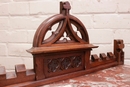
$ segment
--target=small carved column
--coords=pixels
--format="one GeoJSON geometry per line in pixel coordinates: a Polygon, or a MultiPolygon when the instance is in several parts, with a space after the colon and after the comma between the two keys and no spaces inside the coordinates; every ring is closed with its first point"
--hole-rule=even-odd
{"type": "Polygon", "coordinates": [[[124,64],[124,50],[123,52],[124,45],[123,40],[114,40],[114,53],[117,59],[119,65],[124,64]]]}

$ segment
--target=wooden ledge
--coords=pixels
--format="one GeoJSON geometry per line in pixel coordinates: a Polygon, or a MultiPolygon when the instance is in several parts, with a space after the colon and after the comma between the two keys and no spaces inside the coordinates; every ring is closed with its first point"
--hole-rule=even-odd
{"type": "Polygon", "coordinates": [[[54,46],[50,46],[46,47],[48,46],[44,47],[33,47],[30,49],[26,51],[32,54],[36,54],[45,53],[56,52],[67,51],[74,50],[87,49],[96,48],[99,46],[95,46],[91,44],[78,44],[74,45],[75,44],[71,45],[66,45],[54,46]]]}

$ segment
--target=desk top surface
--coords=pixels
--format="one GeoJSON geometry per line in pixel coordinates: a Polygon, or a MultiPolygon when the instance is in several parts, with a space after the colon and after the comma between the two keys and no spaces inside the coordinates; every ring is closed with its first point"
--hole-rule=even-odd
{"type": "Polygon", "coordinates": [[[122,65],[114,67],[113,67],[106,69],[102,70],[89,74],[87,74],[83,76],[77,77],[70,79],[62,81],[57,82],[50,84],[42,86],[40,87],[130,87],[130,65],[122,65]]]}

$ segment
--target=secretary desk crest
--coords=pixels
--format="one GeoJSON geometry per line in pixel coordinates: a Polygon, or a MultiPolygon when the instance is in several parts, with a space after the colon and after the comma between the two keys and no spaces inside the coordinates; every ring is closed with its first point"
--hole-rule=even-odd
{"type": "Polygon", "coordinates": [[[5,67],[3,66],[0,67],[0,86],[6,86],[8,85],[14,87],[12,86],[17,86],[34,87],[46,84],[53,82],[70,78],[75,77],[89,73],[96,71],[113,66],[123,64],[124,62],[124,54],[123,49],[124,47],[123,40],[114,40],[114,54],[111,52],[107,52],[107,56],[105,53],[100,53],[99,56],[95,54],[91,55],[91,52],[92,48],[96,48],[99,46],[95,46],[89,43],[89,37],[86,29],[82,22],[77,18],[74,16],[70,15],[69,10],[70,12],[71,7],[69,3],[70,2],[60,2],[60,14],[57,14],[49,18],[42,22],[40,26],[38,28],[35,34],[33,42],[33,47],[27,51],[33,55],[33,61],[34,69],[28,70],[26,68],[24,64],[20,64],[15,66],[15,72],[11,73],[6,73],[5,71],[5,67]]]}
{"type": "Polygon", "coordinates": [[[37,71],[36,78],[37,80],[40,79],[56,76],[61,75],[68,73],[75,72],[81,70],[83,70],[88,67],[87,62],[85,65],[85,61],[89,59],[90,53],[91,48],[95,48],[98,46],[94,46],[91,44],[89,44],[89,38],[86,29],[82,23],[79,19],[69,14],[69,10],[71,9],[69,2],[61,2],[60,5],[60,14],[55,15],[45,20],[39,27],[35,34],[33,44],[33,48],[27,51],[31,53],[32,53],[34,57],[34,66],[36,73],[37,71]],[[47,35],[49,31],[50,32],[52,33],[49,35],[47,35]],[[48,36],[47,38],[45,37],[48,36]]]}

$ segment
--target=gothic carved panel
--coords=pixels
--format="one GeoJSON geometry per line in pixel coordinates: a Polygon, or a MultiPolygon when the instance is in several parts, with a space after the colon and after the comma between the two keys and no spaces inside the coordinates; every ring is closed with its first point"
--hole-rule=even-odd
{"type": "Polygon", "coordinates": [[[48,72],[51,73],[51,72],[55,72],[59,71],[64,70],[75,68],[82,66],[82,55],[75,55],[77,56],[72,56],[60,58],[53,59],[49,59],[47,65],[48,63],[48,67],[46,68],[48,68],[48,72]]]}

